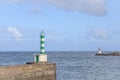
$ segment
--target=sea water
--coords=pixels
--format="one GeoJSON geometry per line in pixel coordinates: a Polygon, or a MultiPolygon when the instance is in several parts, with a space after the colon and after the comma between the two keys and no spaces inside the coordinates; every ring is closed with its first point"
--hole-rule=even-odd
{"type": "MultiPolygon", "coordinates": [[[[66,52],[46,52],[46,53],[48,56],[48,62],[51,62],[56,63],[57,67],[57,72],[56,70],[57,76],[57,80],[120,80],[120,56],[95,56],[96,52],[88,51],[81,52],[77,51],[71,51],[73,52],[67,51],[69,52],[65,51],[66,52]]],[[[0,52],[0,65],[14,65],[25,64],[26,62],[30,62],[34,60],[34,54],[38,53],[40,52],[0,52]]],[[[110,52],[105,52],[108,53],[110,52]]]]}

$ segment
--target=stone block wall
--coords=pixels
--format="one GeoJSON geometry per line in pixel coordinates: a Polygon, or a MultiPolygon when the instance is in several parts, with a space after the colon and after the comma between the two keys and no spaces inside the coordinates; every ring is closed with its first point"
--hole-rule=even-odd
{"type": "Polygon", "coordinates": [[[23,65],[7,66],[0,66],[0,80],[56,80],[56,64],[54,63],[50,63],[44,62],[46,63],[42,62],[44,63],[31,64],[23,65]]]}

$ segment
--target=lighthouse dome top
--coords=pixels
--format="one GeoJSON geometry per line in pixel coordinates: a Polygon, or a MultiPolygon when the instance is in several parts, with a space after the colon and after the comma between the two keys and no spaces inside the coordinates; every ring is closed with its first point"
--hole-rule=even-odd
{"type": "Polygon", "coordinates": [[[40,33],[41,35],[45,35],[44,31],[40,31],[42,32],[40,33]]]}

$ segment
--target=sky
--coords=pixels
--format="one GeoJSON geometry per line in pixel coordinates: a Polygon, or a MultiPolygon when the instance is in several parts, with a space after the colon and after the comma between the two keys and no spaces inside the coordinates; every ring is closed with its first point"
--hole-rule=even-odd
{"type": "Polygon", "coordinates": [[[119,6],[120,0],[0,0],[0,51],[40,51],[40,40],[39,35],[40,37],[40,32],[43,31],[45,32],[45,47],[46,51],[97,51],[99,47],[100,48],[104,51],[120,51],[120,9],[119,11],[120,5],[119,6]]]}

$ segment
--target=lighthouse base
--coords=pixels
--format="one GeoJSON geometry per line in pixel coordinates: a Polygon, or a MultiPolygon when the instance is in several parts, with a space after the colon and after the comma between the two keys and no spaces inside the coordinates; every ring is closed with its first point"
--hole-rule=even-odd
{"type": "Polygon", "coordinates": [[[34,58],[34,62],[38,63],[39,62],[47,62],[47,55],[45,54],[35,54],[34,58]]]}

